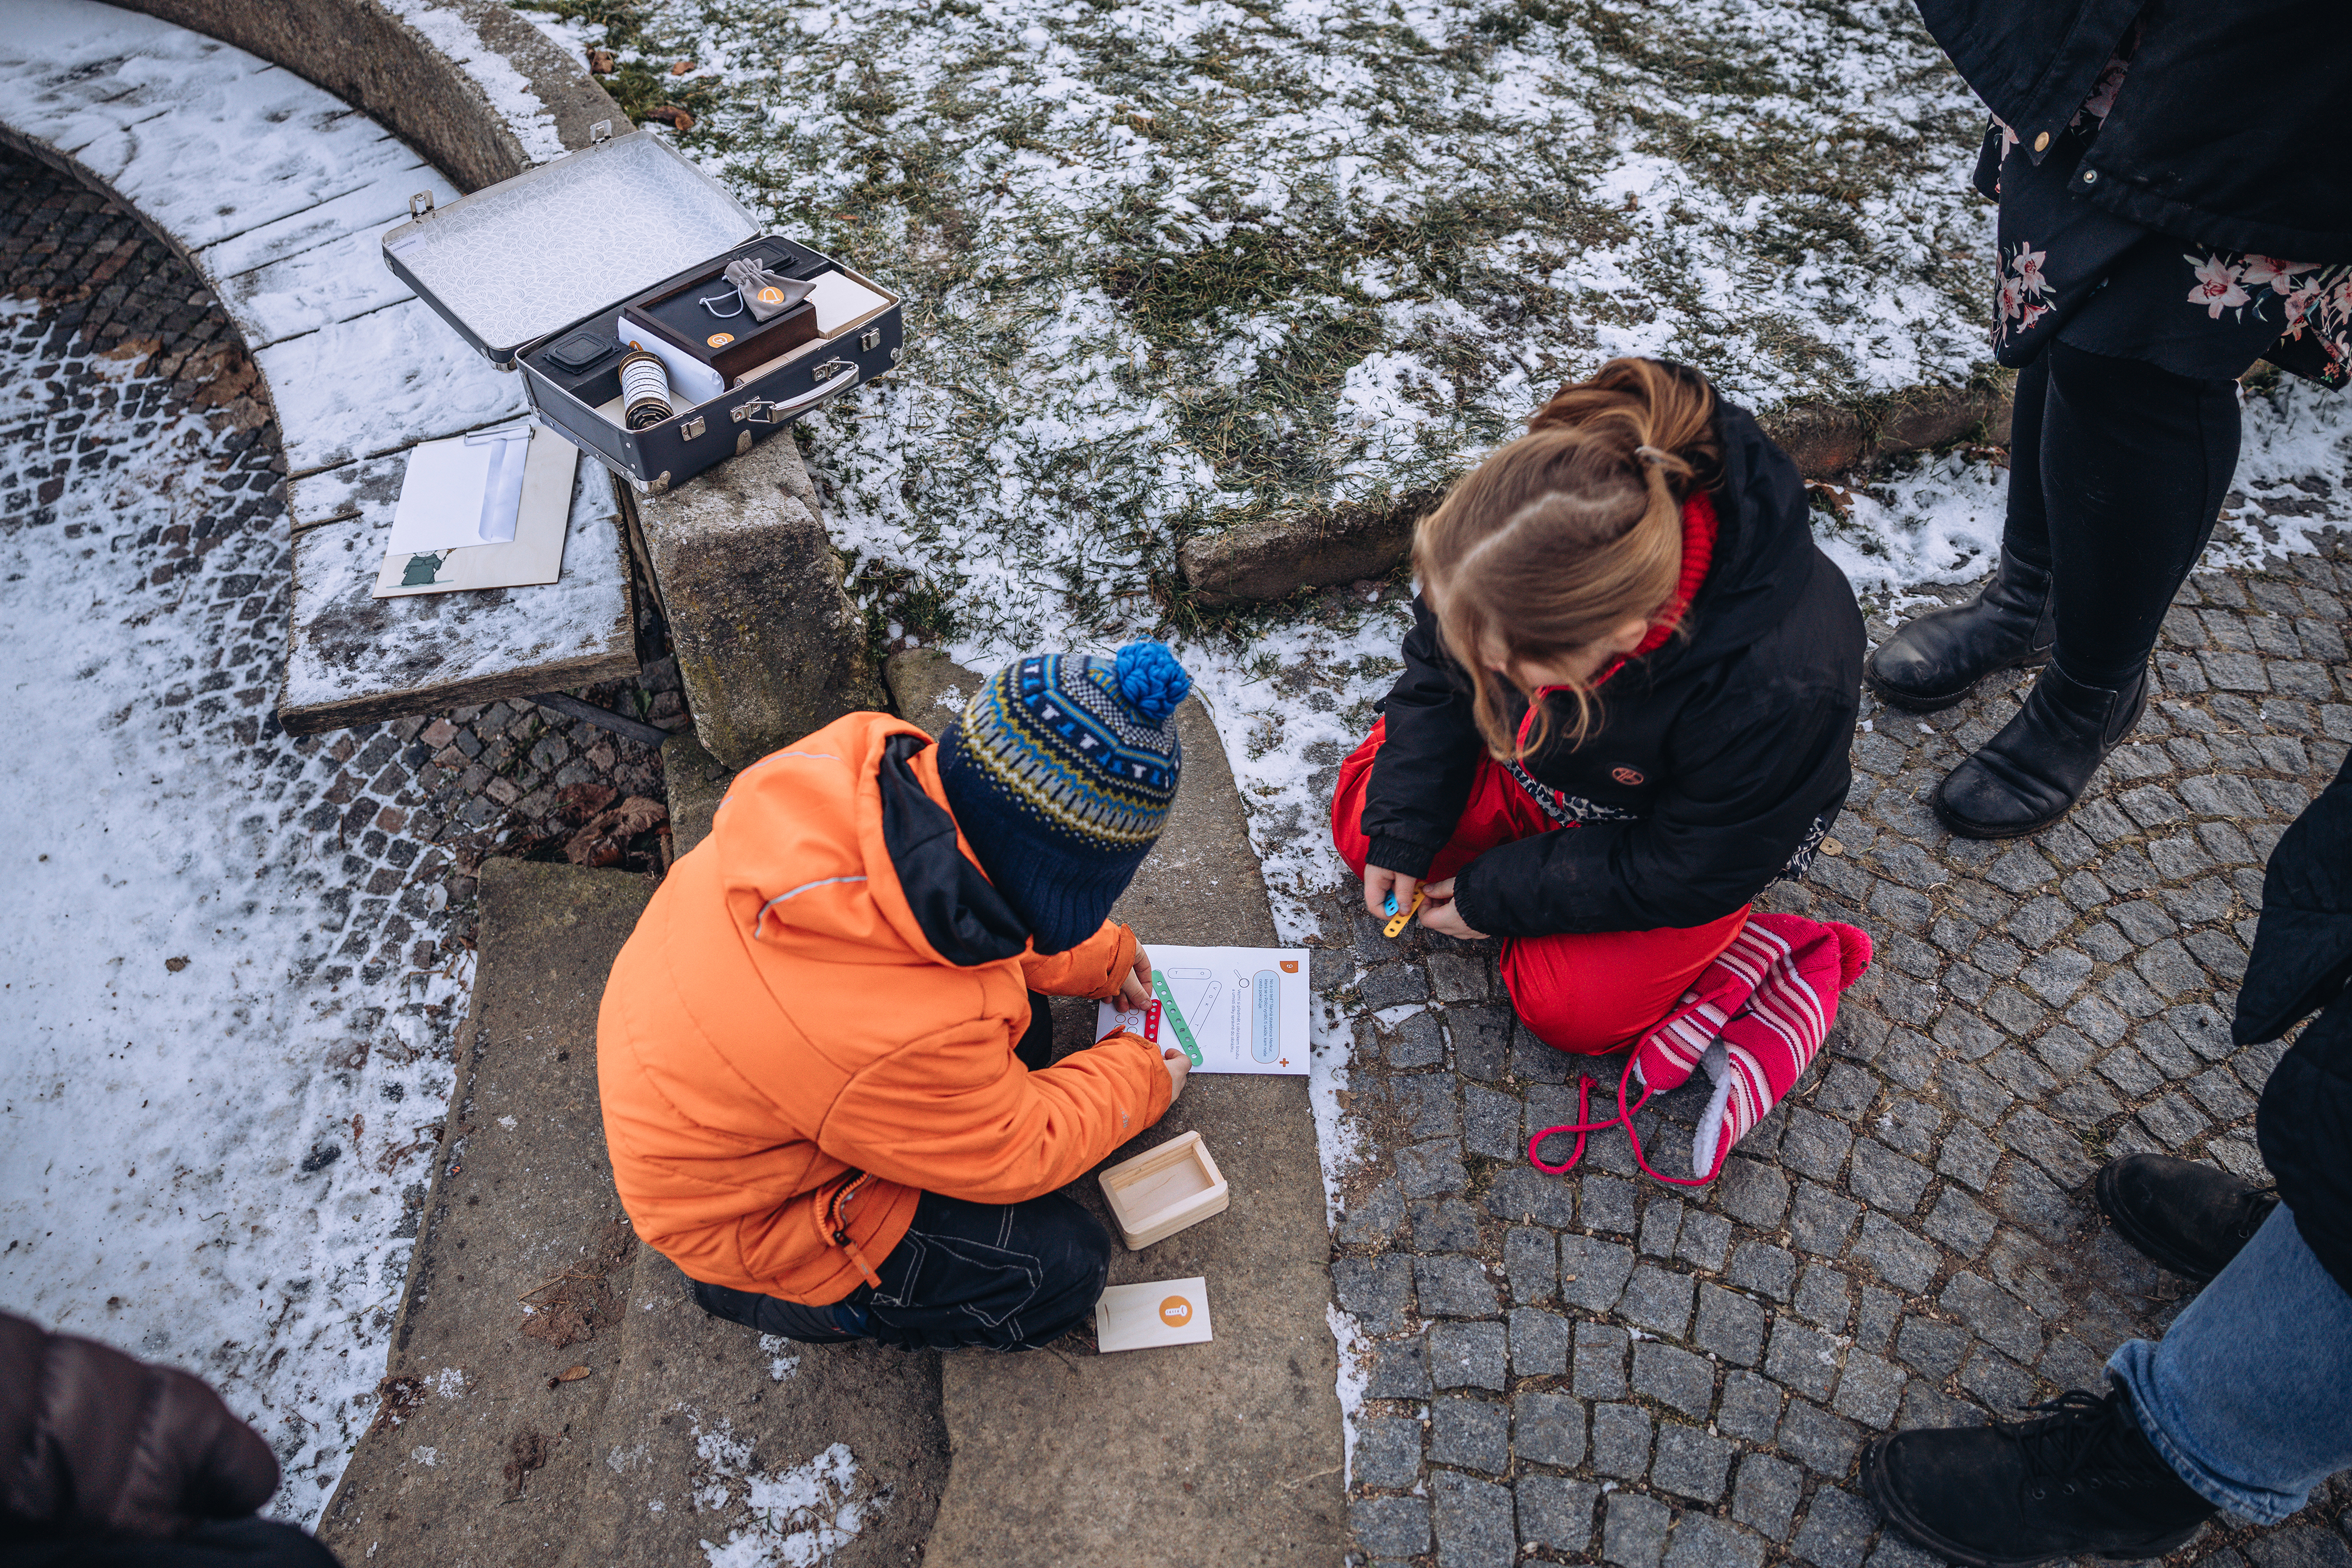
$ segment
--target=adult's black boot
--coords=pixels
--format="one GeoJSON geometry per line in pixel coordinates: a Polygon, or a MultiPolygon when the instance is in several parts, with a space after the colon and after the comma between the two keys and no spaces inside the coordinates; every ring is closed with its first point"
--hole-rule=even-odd
{"type": "Polygon", "coordinates": [[[2277,1192],[2209,1166],[2160,1154],[2137,1153],[2109,1162],[2097,1172],[2095,1186],[2097,1201],[2119,1236],[2158,1264],[2197,1283],[2208,1281],[2222,1270],[2268,1218],[2280,1201],[2277,1192]]]}
{"type": "Polygon", "coordinates": [[[1946,826],[1960,836],[1983,840],[2011,839],[2037,832],[2063,818],[2088,786],[2105,758],[2135,727],[2147,705],[2145,666],[2126,688],[2091,687],[2073,679],[2053,660],[2038,678],[2018,714],[1995,736],[1947,776],[1934,793],[1932,806],[1946,826]]]}
{"type": "Polygon", "coordinates": [[[1864,1487],[1894,1526],[1927,1551],[1969,1568],[2014,1568],[2074,1556],[2102,1556],[2127,1562],[2160,1557],[2185,1544],[2217,1509],[2179,1478],[2138,1429],[2127,1395],[2118,1386],[2103,1397],[2078,1389],[2034,1408],[2046,1413],[2039,1419],[1979,1427],[1913,1430],[1874,1441],[1862,1460],[1864,1487]]]}
{"type": "Polygon", "coordinates": [[[2039,664],[2048,661],[2054,640],[2051,569],[2031,565],[2003,548],[1994,576],[1971,601],[1917,617],[1868,654],[1864,674],[1870,689],[1888,705],[1909,711],[1925,712],[1948,707],[1965,698],[1984,676],[2009,668],[2039,664]]]}

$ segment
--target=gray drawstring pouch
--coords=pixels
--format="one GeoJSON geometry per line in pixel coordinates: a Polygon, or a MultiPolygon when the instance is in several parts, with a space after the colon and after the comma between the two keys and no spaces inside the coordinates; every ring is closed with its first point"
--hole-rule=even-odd
{"type": "Polygon", "coordinates": [[[730,262],[724,270],[724,279],[734,285],[755,320],[765,321],[797,306],[814,290],[814,283],[790,279],[763,267],[756,259],[746,257],[730,262]]]}

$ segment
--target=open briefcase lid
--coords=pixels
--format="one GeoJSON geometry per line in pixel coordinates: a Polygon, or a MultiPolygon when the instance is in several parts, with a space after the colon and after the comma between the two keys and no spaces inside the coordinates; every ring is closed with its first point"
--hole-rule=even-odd
{"type": "Polygon", "coordinates": [[[716,183],[652,131],[638,130],[608,139],[439,207],[411,205],[415,216],[382,237],[386,265],[470,343],[500,368],[510,368],[518,352],[533,342],[748,241],[760,231],[752,216],[716,183]]]}

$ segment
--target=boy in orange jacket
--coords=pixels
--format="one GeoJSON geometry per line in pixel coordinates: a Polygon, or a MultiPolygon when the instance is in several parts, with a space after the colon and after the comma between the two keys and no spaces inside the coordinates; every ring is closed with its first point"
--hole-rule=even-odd
{"type": "Polygon", "coordinates": [[[1167,648],[1147,642],[1103,658],[1035,654],[995,674],[934,746],[918,727],[879,713],[851,714],[738,775],[705,841],[674,865],[614,965],[599,1012],[599,1085],[616,1185],[639,1238],[680,1266],[710,1313],[813,1343],[868,1337],[901,1345],[1034,1347],[1060,1335],[1090,1312],[1106,1278],[1112,1240],[1061,1188],[1159,1119],[1183,1087],[1186,1059],[1121,1032],[1052,1065],[1044,994],[1143,1001],[1151,970],[1132,933],[1106,917],[1164,826],[1181,768],[1174,712],[1191,682],[1167,648]]]}

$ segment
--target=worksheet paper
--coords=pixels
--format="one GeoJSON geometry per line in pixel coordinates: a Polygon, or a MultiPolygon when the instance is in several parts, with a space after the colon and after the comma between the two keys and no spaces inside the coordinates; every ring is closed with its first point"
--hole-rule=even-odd
{"type": "Polygon", "coordinates": [[[1126,1028],[1160,1045],[1185,1051],[1197,1072],[1306,1076],[1308,1071],[1308,956],[1306,950],[1154,946],[1146,947],[1153,964],[1155,1008],[1122,1013],[1110,1001],[1098,1004],[1097,1038],[1126,1028]]]}

